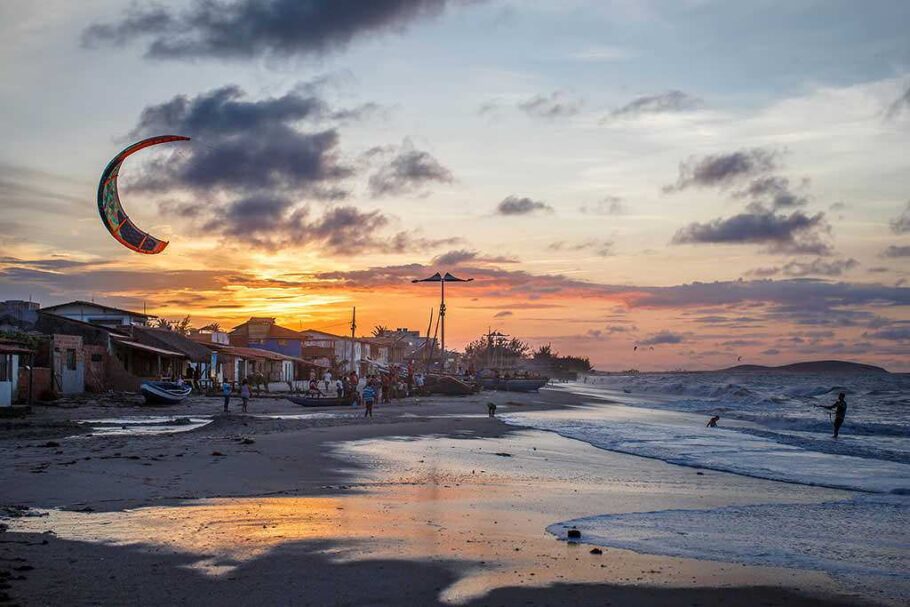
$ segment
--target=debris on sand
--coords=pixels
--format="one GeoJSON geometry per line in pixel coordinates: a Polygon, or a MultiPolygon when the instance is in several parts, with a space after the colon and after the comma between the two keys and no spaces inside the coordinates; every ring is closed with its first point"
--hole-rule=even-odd
{"type": "Polygon", "coordinates": [[[603,553],[603,551],[599,548],[595,548],[597,547],[590,549],[590,554],[595,555],[602,555],[603,553]]]}
{"type": "Polygon", "coordinates": [[[221,452],[219,451],[214,451],[210,454],[213,456],[223,456],[225,455],[221,452]]]}
{"type": "Polygon", "coordinates": [[[499,452],[495,453],[496,456],[505,457],[511,457],[513,456],[509,453],[503,452],[499,452]]]}
{"type": "Polygon", "coordinates": [[[567,530],[567,538],[572,539],[580,539],[581,537],[581,533],[578,529],[574,528],[567,530]]]}

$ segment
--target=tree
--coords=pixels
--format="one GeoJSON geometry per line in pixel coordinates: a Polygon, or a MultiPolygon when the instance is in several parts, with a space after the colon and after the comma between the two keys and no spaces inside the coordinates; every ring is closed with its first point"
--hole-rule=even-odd
{"type": "Polygon", "coordinates": [[[389,328],[385,326],[380,324],[373,327],[372,332],[373,337],[382,337],[392,332],[389,328]]]}
{"type": "Polygon", "coordinates": [[[503,337],[493,337],[483,336],[467,344],[465,348],[465,357],[476,369],[491,366],[513,366],[520,363],[526,356],[530,349],[529,345],[516,338],[507,339],[503,337]]]}
{"type": "Polygon", "coordinates": [[[220,324],[217,322],[213,322],[209,324],[199,328],[198,331],[220,332],[221,330],[220,324]]]}
{"type": "Polygon", "coordinates": [[[155,328],[163,329],[175,332],[185,336],[190,334],[194,330],[190,323],[191,322],[189,314],[179,321],[169,321],[163,318],[158,318],[153,326],[155,328]]]}

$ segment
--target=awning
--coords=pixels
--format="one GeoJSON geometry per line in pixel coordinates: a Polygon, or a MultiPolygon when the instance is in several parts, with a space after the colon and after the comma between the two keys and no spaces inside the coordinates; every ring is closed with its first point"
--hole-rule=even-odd
{"type": "Polygon", "coordinates": [[[115,343],[131,348],[148,352],[164,356],[180,358],[187,358],[184,354],[143,344],[125,339],[121,339],[114,336],[113,335],[115,343]]]}
{"type": "Polygon", "coordinates": [[[23,346],[13,344],[5,343],[0,343],[0,353],[7,354],[33,354],[34,351],[23,346]]]}

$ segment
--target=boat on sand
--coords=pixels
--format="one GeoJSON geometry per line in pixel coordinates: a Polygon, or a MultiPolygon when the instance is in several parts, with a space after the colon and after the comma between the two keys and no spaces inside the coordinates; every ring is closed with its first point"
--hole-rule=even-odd
{"type": "Polygon", "coordinates": [[[139,391],[145,399],[145,404],[150,405],[171,405],[178,404],[189,396],[192,390],[191,385],[172,382],[150,381],[141,383],[139,391]]]}

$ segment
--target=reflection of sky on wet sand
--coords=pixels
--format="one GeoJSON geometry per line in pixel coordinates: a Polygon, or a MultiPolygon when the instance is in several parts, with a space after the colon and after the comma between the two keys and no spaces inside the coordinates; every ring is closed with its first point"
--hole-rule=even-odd
{"type": "MultiPolygon", "coordinates": [[[[767,568],[754,568],[644,555],[618,550],[605,550],[603,555],[589,555],[589,546],[560,543],[545,531],[547,524],[592,512],[621,511],[666,504],[669,495],[673,505],[740,503],[750,501],[731,487],[700,477],[684,489],[670,466],[594,450],[552,435],[525,433],[509,439],[467,439],[370,440],[343,446],[342,451],[368,467],[362,493],[333,497],[279,497],[198,500],[179,505],[102,513],[51,511],[47,517],[11,520],[13,530],[54,531],[61,539],[123,545],[196,556],[191,568],[205,575],[220,576],[277,548],[316,551],[337,562],[391,559],[432,562],[457,569],[461,579],[441,592],[441,599],[451,603],[463,602],[504,586],[541,586],[558,582],[597,582],[676,585],[765,584],[827,585],[825,576],[767,568]]],[[[773,498],[798,501],[811,499],[804,492],[784,486],[773,498]]]]}

